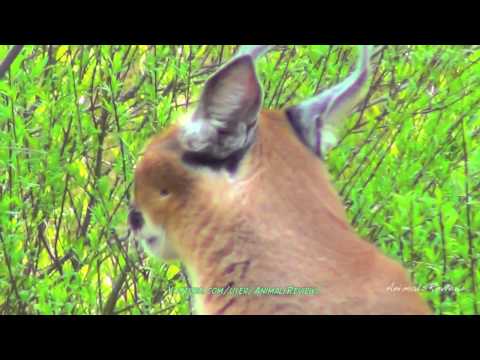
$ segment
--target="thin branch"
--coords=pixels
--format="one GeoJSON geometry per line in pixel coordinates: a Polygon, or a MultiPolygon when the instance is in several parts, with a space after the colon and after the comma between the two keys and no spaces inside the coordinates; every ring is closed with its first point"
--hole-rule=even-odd
{"type": "Polygon", "coordinates": [[[113,287],[112,291],[109,297],[103,310],[103,315],[110,315],[114,314],[115,307],[116,303],[119,298],[120,291],[126,281],[129,270],[130,270],[128,265],[122,269],[120,274],[116,280],[113,287]]]}
{"type": "Polygon", "coordinates": [[[462,126],[462,136],[463,158],[464,162],[465,188],[465,196],[466,218],[467,229],[468,249],[468,253],[470,261],[470,270],[471,274],[472,286],[471,290],[473,294],[473,298],[476,300],[473,303],[474,313],[479,315],[479,311],[477,303],[477,278],[476,280],[477,262],[476,256],[474,253],[474,235],[472,229],[471,195],[469,187],[469,156],[467,143],[466,136],[465,121],[463,117],[461,124],[462,126]]]}
{"type": "Polygon", "coordinates": [[[25,45],[14,45],[10,50],[4,60],[0,65],[0,79],[4,78],[3,77],[9,69],[11,65],[16,58],[19,54],[24,46],[25,45]]]}

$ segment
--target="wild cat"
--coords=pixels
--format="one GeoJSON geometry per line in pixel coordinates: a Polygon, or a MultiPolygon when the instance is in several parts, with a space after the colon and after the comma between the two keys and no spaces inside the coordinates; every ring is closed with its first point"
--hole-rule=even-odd
{"type": "Polygon", "coordinates": [[[337,129],[364,96],[370,73],[371,46],[360,46],[358,63],[355,71],[339,84],[297,105],[278,110],[262,110],[262,90],[255,69],[255,60],[271,48],[266,45],[242,46],[237,55],[207,80],[196,109],[153,138],[136,166],[133,208],[129,216],[130,226],[151,254],[162,259],[180,259],[186,267],[192,286],[204,289],[246,289],[233,296],[208,291],[194,295],[195,311],[199,314],[430,314],[430,309],[416,292],[393,292],[388,289],[392,283],[407,287],[411,285],[406,272],[401,265],[385,256],[370,243],[358,237],[348,223],[343,206],[330,182],[322,157],[335,142],[337,129]],[[254,292],[258,289],[294,289],[288,292],[260,296],[254,292]],[[295,289],[315,289],[308,294],[295,289]]]}

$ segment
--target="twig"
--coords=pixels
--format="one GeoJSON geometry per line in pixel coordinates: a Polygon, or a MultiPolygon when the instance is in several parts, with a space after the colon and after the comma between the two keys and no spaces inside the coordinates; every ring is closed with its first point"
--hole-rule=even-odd
{"type": "Polygon", "coordinates": [[[471,198],[469,186],[469,157],[466,138],[465,120],[463,118],[461,123],[462,127],[462,138],[463,156],[464,164],[465,186],[465,197],[466,217],[467,229],[468,249],[468,253],[470,261],[470,269],[472,281],[472,290],[474,302],[473,303],[474,313],[479,315],[479,311],[477,303],[477,278],[476,280],[477,263],[476,254],[474,254],[474,242],[473,244],[474,236],[472,231],[471,214],[471,198]]]}
{"type": "Polygon", "coordinates": [[[16,58],[19,54],[24,46],[25,45],[14,45],[10,50],[4,60],[0,65],[0,79],[2,79],[5,74],[9,69],[11,65],[16,58]]]}
{"type": "Polygon", "coordinates": [[[119,297],[119,294],[122,287],[126,280],[128,272],[129,272],[129,267],[127,264],[122,270],[115,282],[111,293],[102,312],[103,315],[111,315],[114,313],[115,305],[119,297]]]}

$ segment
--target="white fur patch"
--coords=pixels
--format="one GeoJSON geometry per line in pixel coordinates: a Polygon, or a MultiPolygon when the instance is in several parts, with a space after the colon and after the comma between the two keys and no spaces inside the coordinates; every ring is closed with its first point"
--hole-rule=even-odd
{"type": "Polygon", "coordinates": [[[337,144],[338,140],[334,130],[330,128],[328,127],[330,126],[325,126],[322,130],[321,137],[322,135],[321,150],[322,154],[326,155],[328,151],[329,150],[337,144]]]}
{"type": "Polygon", "coordinates": [[[198,152],[203,150],[207,148],[212,142],[216,140],[217,136],[216,130],[213,124],[206,120],[201,118],[197,119],[190,118],[183,122],[181,128],[182,132],[181,133],[180,140],[184,148],[190,151],[198,152]]]}
{"type": "Polygon", "coordinates": [[[165,260],[169,260],[177,257],[176,253],[172,249],[168,243],[167,237],[164,228],[160,225],[156,225],[152,223],[146,214],[143,214],[144,220],[144,224],[141,230],[138,231],[136,235],[140,241],[146,253],[151,256],[157,258],[165,260]],[[153,241],[148,241],[151,239],[156,239],[153,241]]]}

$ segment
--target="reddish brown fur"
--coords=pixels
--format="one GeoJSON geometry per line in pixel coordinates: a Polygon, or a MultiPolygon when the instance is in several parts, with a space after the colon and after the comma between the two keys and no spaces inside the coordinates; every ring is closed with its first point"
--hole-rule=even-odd
{"type": "Polygon", "coordinates": [[[389,292],[388,287],[393,284],[400,287],[411,286],[405,270],[398,264],[380,253],[374,246],[358,237],[348,224],[342,204],[330,183],[328,175],[321,161],[299,141],[289,124],[284,113],[279,111],[260,113],[256,142],[243,159],[235,175],[185,165],[181,160],[182,150],[177,140],[176,126],[155,138],[148,147],[136,170],[135,193],[136,206],[155,223],[164,227],[170,244],[185,264],[195,286],[207,289],[217,287],[273,287],[282,288],[290,286],[318,288],[319,295],[293,296],[241,296],[201,295],[196,298],[200,313],[250,314],[427,314],[431,311],[416,292],[389,292]],[[167,197],[160,195],[163,188],[171,192],[167,197]]]}

